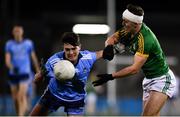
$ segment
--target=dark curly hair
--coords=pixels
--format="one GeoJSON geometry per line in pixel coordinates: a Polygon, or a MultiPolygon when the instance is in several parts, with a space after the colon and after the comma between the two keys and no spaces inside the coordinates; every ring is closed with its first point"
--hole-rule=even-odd
{"type": "Polygon", "coordinates": [[[75,46],[79,46],[81,44],[80,41],[79,35],[72,32],[65,32],[62,36],[61,38],[63,43],[71,44],[71,45],[75,46]]]}
{"type": "Polygon", "coordinates": [[[143,16],[144,15],[144,11],[140,6],[131,4],[128,4],[127,7],[128,10],[132,13],[139,16],[143,16]]]}

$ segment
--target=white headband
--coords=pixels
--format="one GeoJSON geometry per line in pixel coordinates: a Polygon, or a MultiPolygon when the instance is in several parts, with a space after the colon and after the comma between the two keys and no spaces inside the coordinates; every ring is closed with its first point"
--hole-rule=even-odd
{"type": "Polygon", "coordinates": [[[132,13],[127,9],[123,12],[122,16],[127,19],[133,22],[138,23],[142,23],[143,20],[143,16],[139,16],[132,13]]]}

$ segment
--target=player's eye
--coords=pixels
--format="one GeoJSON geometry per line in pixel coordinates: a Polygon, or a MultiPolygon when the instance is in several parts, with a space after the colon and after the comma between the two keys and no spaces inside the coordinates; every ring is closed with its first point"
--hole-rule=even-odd
{"type": "Polygon", "coordinates": [[[70,49],[69,48],[65,48],[65,51],[70,51],[70,49]]]}
{"type": "Polygon", "coordinates": [[[73,51],[77,49],[76,48],[72,48],[73,51]]]}
{"type": "Polygon", "coordinates": [[[75,48],[65,48],[65,51],[69,51],[72,50],[73,51],[77,49],[75,48]]]}

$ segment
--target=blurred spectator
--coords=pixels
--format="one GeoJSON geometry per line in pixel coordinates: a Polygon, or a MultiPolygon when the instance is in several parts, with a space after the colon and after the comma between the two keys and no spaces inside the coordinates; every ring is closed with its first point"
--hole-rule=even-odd
{"type": "Polygon", "coordinates": [[[8,76],[8,82],[10,86],[12,97],[15,105],[16,113],[19,116],[24,116],[28,109],[28,96],[27,98],[28,93],[28,89],[30,85],[31,82],[32,84],[32,77],[30,77],[32,72],[31,65],[31,59],[32,61],[34,66],[37,73],[39,70],[39,66],[37,57],[35,53],[33,42],[29,39],[27,39],[23,37],[24,31],[22,26],[20,25],[15,25],[12,31],[13,39],[11,39],[6,42],[5,51],[5,62],[7,67],[9,71],[8,76]]]}

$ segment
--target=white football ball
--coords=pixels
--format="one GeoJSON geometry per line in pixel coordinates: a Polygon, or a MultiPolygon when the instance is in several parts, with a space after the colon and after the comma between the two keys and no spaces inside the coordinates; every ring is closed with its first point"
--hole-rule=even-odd
{"type": "Polygon", "coordinates": [[[56,64],[55,62],[54,69],[54,73],[57,80],[63,80],[72,79],[74,77],[75,73],[75,67],[74,66],[70,61],[66,60],[62,60],[58,61],[56,64]]]}

